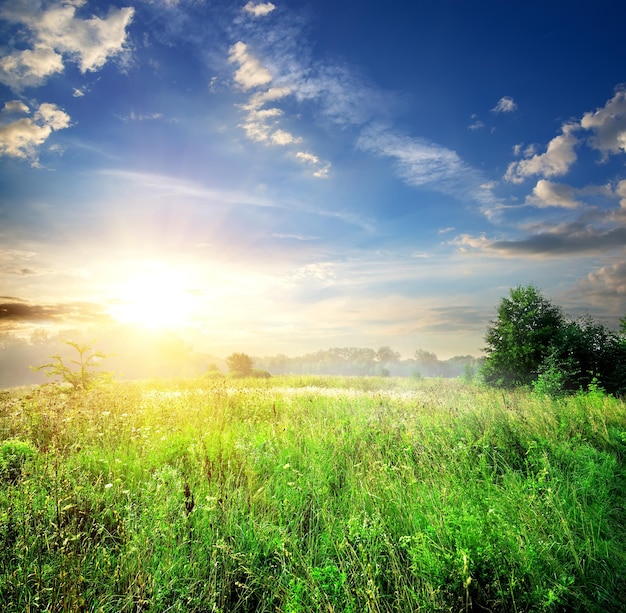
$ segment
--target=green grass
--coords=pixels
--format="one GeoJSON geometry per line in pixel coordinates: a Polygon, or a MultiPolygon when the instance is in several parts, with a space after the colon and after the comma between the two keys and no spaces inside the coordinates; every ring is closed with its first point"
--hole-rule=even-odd
{"type": "Polygon", "coordinates": [[[466,385],[458,381],[375,378],[283,377],[266,380],[178,381],[111,385],[82,394],[70,394],[52,386],[1,393],[0,404],[0,609],[7,613],[31,611],[158,612],[306,612],[621,611],[626,598],[626,472],[626,405],[598,392],[557,401],[524,392],[506,393],[466,385]]]}

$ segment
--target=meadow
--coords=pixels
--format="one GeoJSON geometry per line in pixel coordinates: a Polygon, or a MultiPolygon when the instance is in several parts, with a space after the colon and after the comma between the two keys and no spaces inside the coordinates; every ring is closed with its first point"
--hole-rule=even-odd
{"type": "Polygon", "coordinates": [[[79,394],[55,385],[5,391],[0,394],[0,610],[9,613],[40,611],[139,612],[441,612],[622,611],[626,596],[626,404],[597,390],[557,400],[524,391],[501,392],[456,380],[285,376],[265,380],[229,379],[111,383],[79,394]]]}

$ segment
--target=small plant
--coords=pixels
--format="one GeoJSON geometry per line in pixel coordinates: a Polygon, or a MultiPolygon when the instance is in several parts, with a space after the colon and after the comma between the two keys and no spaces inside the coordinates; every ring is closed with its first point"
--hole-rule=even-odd
{"type": "Polygon", "coordinates": [[[205,378],[212,379],[224,377],[224,374],[215,363],[211,363],[208,367],[206,372],[204,376],[205,378]]]}
{"type": "Polygon", "coordinates": [[[21,477],[24,464],[35,455],[36,451],[30,442],[23,441],[16,439],[4,441],[0,447],[0,482],[14,484],[18,483],[21,477]]]}
{"type": "Polygon", "coordinates": [[[50,356],[53,362],[31,368],[35,371],[45,370],[47,376],[60,376],[63,382],[70,384],[77,391],[86,390],[98,383],[110,378],[111,373],[96,370],[99,366],[100,361],[110,356],[99,352],[94,352],[91,344],[82,344],[70,341],[63,341],[68,345],[74,348],[78,354],[78,359],[69,359],[69,366],[59,354],[50,356]]]}
{"type": "Polygon", "coordinates": [[[471,364],[465,364],[463,368],[462,379],[465,383],[470,384],[474,383],[478,380],[478,375],[477,370],[475,366],[471,364]]]}

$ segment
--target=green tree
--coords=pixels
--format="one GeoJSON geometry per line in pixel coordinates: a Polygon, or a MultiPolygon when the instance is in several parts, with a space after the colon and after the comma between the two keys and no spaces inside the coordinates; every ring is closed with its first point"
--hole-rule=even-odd
{"type": "Polygon", "coordinates": [[[253,361],[246,353],[234,353],[226,358],[226,362],[229,372],[241,377],[251,376],[253,369],[253,361]]]}
{"type": "Polygon", "coordinates": [[[498,307],[496,320],[491,322],[486,335],[486,359],[482,371],[483,378],[489,384],[500,387],[509,387],[531,384],[537,377],[545,360],[552,352],[555,340],[564,324],[565,319],[560,309],[542,296],[541,291],[530,285],[525,287],[519,286],[510,290],[510,297],[502,299],[498,307]]]}
{"type": "Polygon", "coordinates": [[[65,359],[59,355],[50,356],[53,362],[31,368],[35,371],[45,370],[47,376],[59,376],[64,382],[68,383],[77,391],[85,390],[111,377],[111,373],[100,371],[100,362],[109,356],[98,351],[93,351],[92,344],[82,344],[70,341],[63,341],[68,345],[74,348],[78,354],[77,359],[65,359]]]}

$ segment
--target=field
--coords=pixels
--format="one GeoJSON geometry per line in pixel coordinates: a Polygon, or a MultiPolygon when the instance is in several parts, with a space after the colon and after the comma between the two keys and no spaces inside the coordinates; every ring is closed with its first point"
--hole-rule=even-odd
{"type": "Polygon", "coordinates": [[[557,401],[521,392],[494,391],[456,381],[422,379],[277,377],[265,381],[229,379],[112,384],[79,394],[54,386],[3,392],[0,398],[0,610],[9,613],[34,611],[153,612],[440,612],[621,611],[626,598],[626,405],[597,391],[557,401]]]}

